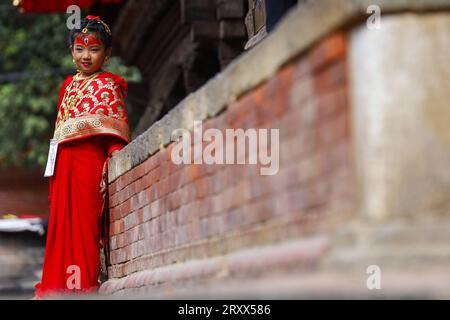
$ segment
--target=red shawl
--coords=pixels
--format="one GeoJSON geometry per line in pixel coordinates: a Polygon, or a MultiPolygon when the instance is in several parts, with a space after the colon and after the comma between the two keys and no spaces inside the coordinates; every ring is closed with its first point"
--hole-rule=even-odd
{"type": "Polygon", "coordinates": [[[123,102],[127,92],[127,84],[124,79],[119,76],[109,72],[101,72],[91,79],[78,80],[72,75],[68,76],[65,80],[60,90],[59,97],[57,118],[55,128],[54,137],[59,143],[100,134],[104,134],[116,136],[122,139],[127,143],[130,142],[130,134],[127,113],[123,102]]]}

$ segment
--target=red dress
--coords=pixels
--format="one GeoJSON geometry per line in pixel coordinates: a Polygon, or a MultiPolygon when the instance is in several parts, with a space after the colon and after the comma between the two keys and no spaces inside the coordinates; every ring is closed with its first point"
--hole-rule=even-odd
{"type": "Polygon", "coordinates": [[[106,194],[101,192],[100,183],[105,180],[106,165],[113,151],[123,148],[130,140],[127,116],[123,101],[128,87],[123,79],[109,72],[102,72],[90,80],[78,80],[71,76],[66,79],[61,88],[58,104],[58,113],[54,138],[59,141],[54,173],[50,178],[49,191],[50,212],[42,277],[41,282],[36,285],[35,298],[39,299],[54,294],[66,294],[96,292],[99,286],[100,264],[100,245],[101,227],[106,215],[106,194]]]}

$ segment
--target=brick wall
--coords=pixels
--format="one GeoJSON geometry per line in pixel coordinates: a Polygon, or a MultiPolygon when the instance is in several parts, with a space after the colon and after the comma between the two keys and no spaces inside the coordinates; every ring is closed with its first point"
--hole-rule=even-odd
{"type": "Polygon", "coordinates": [[[380,29],[369,27],[367,0],[321,0],[301,4],[291,11],[269,36],[188,97],[124,148],[109,163],[111,261],[108,267],[109,279],[100,286],[100,294],[161,298],[332,298],[391,297],[448,298],[449,238],[449,154],[448,109],[443,101],[448,101],[448,33],[450,22],[449,1],[391,0],[379,4],[382,16],[380,29]],[[173,147],[170,134],[176,129],[193,130],[193,120],[202,120],[204,129],[280,129],[280,164],[278,173],[271,176],[260,175],[260,165],[175,165],[170,158],[173,147]],[[381,291],[369,286],[372,267],[380,271],[381,291]]]}
{"type": "Polygon", "coordinates": [[[26,170],[10,169],[7,171],[0,171],[0,214],[14,214],[16,215],[29,214],[48,215],[48,182],[43,176],[43,172],[40,170],[26,170]]]}
{"type": "MultiPolygon", "coordinates": [[[[203,129],[216,128],[222,130],[233,128],[274,128],[280,130],[280,159],[279,172],[271,176],[259,175],[259,165],[175,165],[170,158],[173,143],[117,178],[110,186],[110,228],[111,264],[108,269],[110,279],[123,278],[139,271],[150,270],[199,259],[208,259],[218,256],[227,255],[251,248],[285,243],[291,240],[309,237],[322,229],[332,228],[352,214],[355,197],[355,185],[351,159],[350,121],[347,85],[347,40],[345,32],[337,32],[321,40],[309,50],[287,63],[267,81],[245,93],[218,115],[203,122],[203,129]]],[[[326,249],[325,245],[318,247],[314,260],[326,249]]],[[[282,267],[283,258],[273,264],[273,268],[282,267]]],[[[116,291],[112,287],[103,286],[104,291],[116,291]]],[[[291,261],[292,266],[301,267],[297,261],[291,261]]],[[[241,275],[245,268],[242,264],[238,271],[241,275]]]]}

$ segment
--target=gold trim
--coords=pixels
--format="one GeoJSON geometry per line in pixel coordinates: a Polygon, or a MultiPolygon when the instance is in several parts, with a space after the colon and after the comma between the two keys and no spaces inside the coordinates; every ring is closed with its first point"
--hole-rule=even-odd
{"type": "Polygon", "coordinates": [[[126,142],[130,142],[130,132],[128,124],[122,120],[105,116],[95,114],[95,115],[90,114],[76,118],[71,118],[57,126],[54,133],[54,138],[60,143],[66,141],[97,134],[110,134],[122,137],[126,142]]]}

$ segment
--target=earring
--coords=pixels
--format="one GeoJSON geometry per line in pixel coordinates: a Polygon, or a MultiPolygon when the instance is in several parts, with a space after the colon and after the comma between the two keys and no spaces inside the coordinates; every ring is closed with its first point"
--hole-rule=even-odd
{"type": "Polygon", "coordinates": [[[75,66],[76,70],[78,73],[81,72],[78,68],[78,66],[77,66],[75,61],[73,58],[72,60],[75,66]]]}

